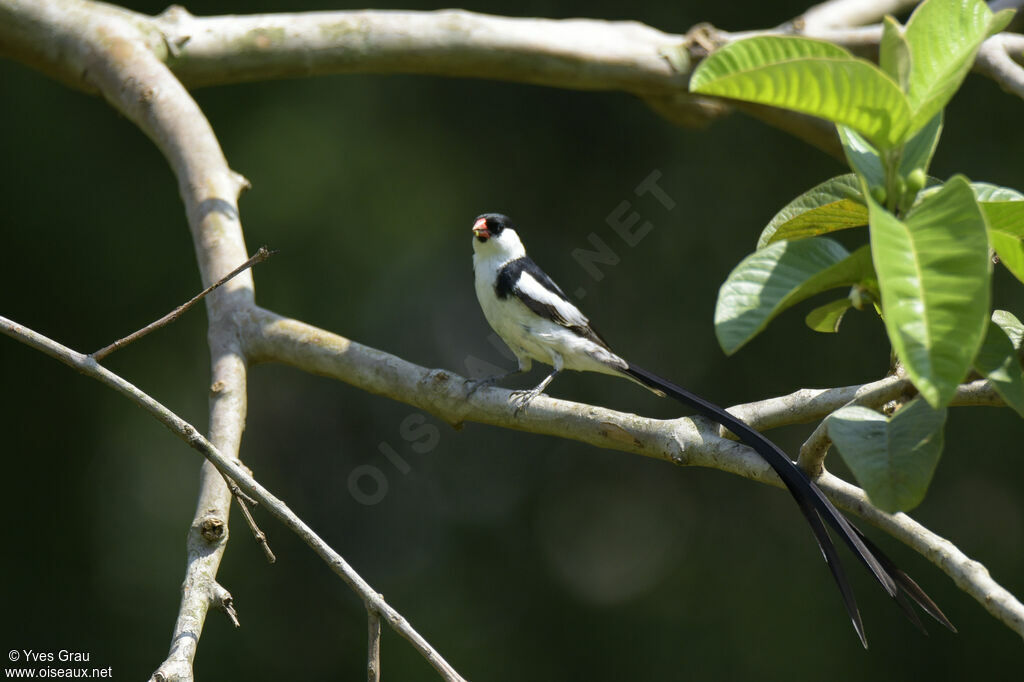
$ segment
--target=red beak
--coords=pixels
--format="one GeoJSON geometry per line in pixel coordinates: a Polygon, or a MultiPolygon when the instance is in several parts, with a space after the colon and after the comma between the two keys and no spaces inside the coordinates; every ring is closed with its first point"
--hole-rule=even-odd
{"type": "Polygon", "coordinates": [[[487,226],[487,222],[485,218],[479,218],[474,224],[472,230],[475,237],[482,239],[488,239],[491,235],[487,226]]]}

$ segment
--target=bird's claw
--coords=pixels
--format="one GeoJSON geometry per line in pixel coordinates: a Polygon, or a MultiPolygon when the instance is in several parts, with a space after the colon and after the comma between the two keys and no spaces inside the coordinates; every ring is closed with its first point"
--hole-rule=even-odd
{"type": "Polygon", "coordinates": [[[515,405],[514,416],[518,417],[519,413],[529,405],[542,391],[535,390],[521,390],[513,391],[510,398],[510,402],[515,405]]]}

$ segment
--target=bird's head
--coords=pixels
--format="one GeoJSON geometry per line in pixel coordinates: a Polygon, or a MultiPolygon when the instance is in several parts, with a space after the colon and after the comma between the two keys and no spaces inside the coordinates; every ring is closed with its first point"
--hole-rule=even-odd
{"type": "Polygon", "coordinates": [[[489,256],[493,255],[497,256],[502,255],[513,258],[523,255],[523,247],[511,221],[507,216],[495,213],[489,213],[478,216],[475,220],[472,229],[474,251],[479,254],[489,256]]]}

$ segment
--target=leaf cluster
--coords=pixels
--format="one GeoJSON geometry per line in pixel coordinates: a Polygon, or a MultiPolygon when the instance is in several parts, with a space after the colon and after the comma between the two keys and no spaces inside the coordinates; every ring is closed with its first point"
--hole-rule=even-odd
{"type": "Polygon", "coordinates": [[[944,181],[928,176],[928,169],[943,129],[943,110],[963,82],[983,41],[1007,26],[1014,11],[992,12],[982,0],[925,0],[903,26],[890,16],[884,22],[877,65],[830,43],[793,36],[761,36],[735,42],[711,55],[696,68],[689,86],[693,92],[790,109],[835,122],[851,172],[823,182],[790,202],[764,227],[755,250],[738,264],[720,289],[715,316],[716,335],[725,352],[734,353],[786,308],[821,292],[845,287],[847,295],[814,309],[805,320],[817,332],[838,332],[843,317],[850,309],[876,311],[891,342],[895,356],[920,395],[890,416],[862,407],[848,406],[828,417],[829,435],[875,504],[889,511],[910,509],[922,500],[941,452],[946,409],[960,385],[973,371],[987,378],[1011,407],[1024,417],[1024,382],[1019,357],[1022,323],[1008,311],[991,311],[992,262],[998,261],[1024,283],[1024,194],[957,175],[944,181]],[[851,253],[827,234],[866,227],[867,243],[851,253]]]}

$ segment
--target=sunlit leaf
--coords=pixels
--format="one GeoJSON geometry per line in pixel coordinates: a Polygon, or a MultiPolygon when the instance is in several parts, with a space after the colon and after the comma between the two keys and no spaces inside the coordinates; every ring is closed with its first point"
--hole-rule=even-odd
{"type": "Polygon", "coordinates": [[[851,298],[847,297],[820,306],[811,311],[805,318],[805,323],[810,329],[822,333],[834,333],[838,332],[843,317],[852,305],[851,298]]]}
{"type": "Polygon", "coordinates": [[[983,182],[971,182],[971,187],[978,202],[983,202],[1024,201],[1024,194],[1014,189],[983,182]]]}
{"type": "Polygon", "coordinates": [[[991,319],[1005,332],[1012,343],[1015,349],[1019,350],[1024,340],[1024,324],[1016,316],[1009,312],[1004,310],[995,310],[992,314],[991,319]]]}
{"type": "Polygon", "coordinates": [[[802,239],[848,228],[866,225],[868,216],[866,206],[862,200],[860,182],[854,174],[845,174],[831,179],[818,185],[795,199],[777,213],[761,233],[757,246],[758,250],[776,241],[802,239]]]}
{"type": "Polygon", "coordinates": [[[877,272],[887,332],[895,350],[915,385],[932,406],[937,408],[947,404],[970,368],[984,336],[988,318],[990,294],[990,265],[984,219],[968,183],[962,176],[957,176],[920,203],[901,221],[869,197],[870,229],[874,264],[877,272]]]}
{"type": "Polygon", "coordinates": [[[904,36],[910,47],[910,77],[907,95],[912,113],[911,131],[924,125],[945,106],[959,87],[973,64],[975,56],[982,42],[989,36],[1005,27],[1012,15],[1001,12],[995,16],[982,0],[928,0],[917,7],[908,21],[904,36]]]}
{"type": "Polygon", "coordinates": [[[690,88],[692,92],[735,99],[784,108],[805,113],[846,125],[860,132],[877,146],[889,148],[899,143],[909,124],[911,114],[907,98],[896,83],[872,63],[854,56],[844,49],[827,42],[789,36],[760,36],[735,42],[713,53],[698,66],[691,79],[690,88]]]}
{"type": "Polygon", "coordinates": [[[903,28],[892,16],[884,16],[883,21],[883,31],[879,51],[879,67],[887,74],[906,92],[909,84],[911,63],[910,48],[903,34],[903,28]]]}
{"type": "Polygon", "coordinates": [[[1024,194],[1012,189],[988,183],[974,182],[971,186],[982,209],[988,229],[990,245],[999,257],[1001,263],[1019,280],[1024,282],[1024,194]]]}

